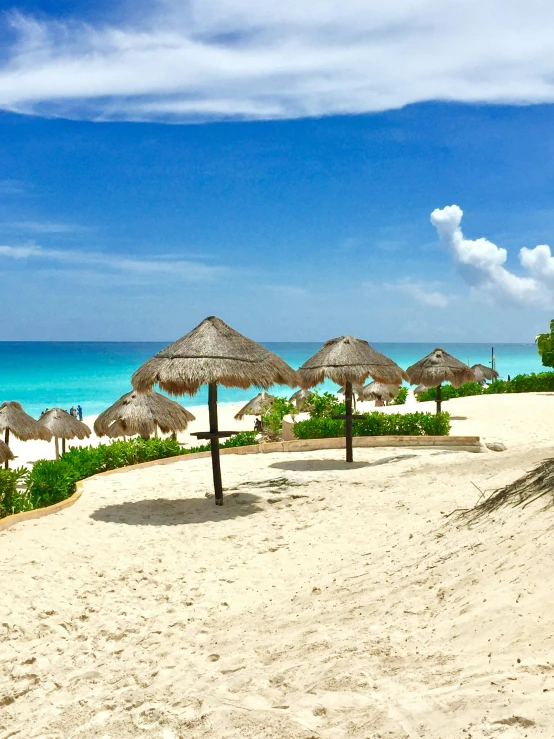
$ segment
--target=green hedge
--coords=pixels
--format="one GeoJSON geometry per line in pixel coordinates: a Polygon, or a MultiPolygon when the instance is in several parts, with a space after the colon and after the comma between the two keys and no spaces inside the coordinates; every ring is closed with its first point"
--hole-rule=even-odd
{"type": "MultiPolygon", "coordinates": [[[[13,470],[0,470],[0,518],[19,512],[49,506],[66,499],[74,493],[78,481],[102,472],[148,461],[202,451],[210,451],[210,444],[184,449],[173,439],[152,438],[148,439],[137,438],[127,441],[118,441],[93,447],[73,447],[56,461],[42,460],[35,463],[30,471],[24,468],[13,470]]],[[[224,448],[257,444],[255,432],[243,432],[232,437],[220,446],[224,448]]]]}
{"type": "MultiPolygon", "coordinates": [[[[364,414],[364,419],[353,420],[353,436],[413,435],[426,435],[439,436],[448,435],[450,428],[450,417],[448,413],[434,414],[428,413],[388,414],[377,412],[364,414]]],[[[298,422],[292,428],[297,439],[333,438],[345,436],[345,421],[337,420],[327,417],[314,417],[307,420],[298,422]]]]}
{"type": "MultiPolygon", "coordinates": [[[[498,380],[485,387],[476,382],[466,383],[459,388],[455,388],[450,385],[443,385],[441,391],[443,399],[486,394],[518,393],[531,392],[549,392],[554,391],[554,372],[535,373],[518,375],[508,381],[498,380]]],[[[436,400],[436,388],[430,388],[418,395],[418,402],[436,400]]]]}

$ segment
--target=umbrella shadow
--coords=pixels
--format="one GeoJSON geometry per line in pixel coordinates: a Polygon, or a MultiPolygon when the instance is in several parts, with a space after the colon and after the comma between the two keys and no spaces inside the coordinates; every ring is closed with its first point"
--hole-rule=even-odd
{"type": "Polygon", "coordinates": [[[213,496],[206,500],[197,498],[187,499],[168,499],[162,498],[132,501],[105,506],[93,512],[90,516],[93,520],[98,521],[130,525],[153,526],[174,526],[212,522],[220,522],[257,513],[263,509],[257,505],[260,498],[254,495],[245,493],[235,494],[225,497],[223,506],[215,506],[213,496]]]}
{"type": "Polygon", "coordinates": [[[292,471],[320,471],[333,470],[346,471],[370,466],[368,462],[356,462],[348,463],[343,460],[325,460],[311,459],[309,460],[293,460],[281,462],[276,462],[269,465],[271,467],[276,469],[292,471]]]}

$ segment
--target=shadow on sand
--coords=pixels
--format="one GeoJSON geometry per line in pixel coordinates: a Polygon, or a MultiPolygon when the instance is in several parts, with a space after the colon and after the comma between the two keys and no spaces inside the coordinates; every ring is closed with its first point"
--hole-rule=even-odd
{"type": "Polygon", "coordinates": [[[404,454],[384,457],[373,462],[358,462],[348,463],[342,460],[294,460],[282,462],[277,462],[270,465],[273,468],[292,471],[324,471],[329,470],[346,471],[356,469],[373,467],[397,462],[418,456],[414,454],[404,454]]]}
{"type": "Polygon", "coordinates": [[[130,525],[174,526],[207,522],[218,522],[250,515],[262,510],[256,503],[261,499],[255,495],[244,493],[225,496],[223,507],[215,506],[213,496],[208,499],[195,498],[191,499],[166,499],[162,498],[134,501],[108,505],[93,512],[90,517],[97,521],[130,525]]]}

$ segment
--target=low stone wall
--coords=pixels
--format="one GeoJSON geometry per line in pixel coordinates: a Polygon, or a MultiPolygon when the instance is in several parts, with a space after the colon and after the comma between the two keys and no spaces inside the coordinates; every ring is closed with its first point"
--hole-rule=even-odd
{"type": "MultiPolygon", "coordinates": [[[[426,448],[476,452],[481,452],[480,436],[366,436],[368,437],[353,437],[353,446],[357,448],[411,448],[422,449],[426,448]]],[[[219,450],[221,455],[239,455],[282,452],[301,452],[345,448],[345,437],[339,438],[315,439],[283,441],[239,447],[233,447],[219,450]]],[[[76,492],[67,499],[48,507],[23,512],[0,519],[0,532],[20,522],[35,519],[58,512],[74,504],[82,494],[84,480],[76,483],[76,492]]],[[[184,461],[210,457],[210,451],[182,455],[155,460],[106,471],[87,479],[184,461]]]]}

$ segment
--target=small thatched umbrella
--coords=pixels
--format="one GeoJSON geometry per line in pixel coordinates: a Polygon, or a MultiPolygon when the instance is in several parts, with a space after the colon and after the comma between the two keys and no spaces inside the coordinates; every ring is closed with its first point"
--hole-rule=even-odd
{"type": "MultiPolygon", "coordinates": [[[[20,403],[13,401],[0,404],[0,432],[4,431],[5,434],[4,439],[5,443],[9,444],[10,432],[17,438],[24,441],[31,440],[41,440],[50,441],[52,437],[51,432],[24,411],[20,403]]],[[[9,461],[5,460],[5,467],[8,468],[9,461]]]]}
{"type": "Polygon", "coordinates": [[[440,412],[442,399],[441,386],[443,382],[450,382],[454,387],[458,387],[467,382],[474,381],[475,377],[471,368],[466,364],[455,358],[441,348],[437,348],[406,370],[411,384],[422,384],[427,387],[437,387],[436,405],[438,414],[440,412]]]}
{"type": "Polygon", "coordinates": [[[346,424],[346,462],[353,462],[352,445],[352,384],[362,385],[369,376],[380,382],[393,385],[399,385],[405,377],[403,370],[392,360],[372,348],[366,341],[350,336],[343,336],[326,342],[320,351],[306,361],[298,371],[301,384],[304,388],[310,388],[322,382],[326,376],[339,385],[345,386],[346,424]]]}
{"type": "Polygon", "coordinates": [[[264,391],[263,391],[251,400],[244,406],[240,410],[234,417],[235,420],[241,420],[246,415],[255,415],[260,416],[268,409],[272,406],[275,400],[274,396],[264,391]]]}
{"type": "Polygon", "coordinates": [[[298,411],[300,412],[309,408],[309,402],[310,390],[306,389],[300,389],[293,394],[288,400],[295,403],[298,411]]]}
{"type": "Polygon", "coordinates": [[[66,452],[66,440],[70,440],[76,438],[80,440],[90,437],[91,431],[88,426],[61,408],[54,408],[45,412],[40,418],[39,423],[46,427],[54,436],[56,459],[59,459],[59,444],[58,440],[62,439],[62,453],[66,452]]]}
{"type": "Polygon", "coordinates": [[[4,442],[0,440],[0,464],[4,464],[15,458],[9,446],[4,442]]]}
{"type": "Polygon", "coordinates": [[[358,394],[359,399],[362,400],[390,401],[397,397],[401,386],[394,386],[374,381],[362,388],[358,394]]]}
{"type": "Polygon", "coordinates": [[[487,380],[491,380],[493,381],[497,379],[500,374],[494,369],[485,365],[480,364],[476,364],[471,367],[471,369],[473,372],[475,381],[479,382],[483,382],[487,380]]]}
{"type": "Polygon", "coordinates": [[[149,438],[158,428],[164,433],[176,433],[186,429],[189,422],[195,420],[195,416],[178,403],[157,392],[149,391],[142,393],[131,391],[123,396],[97,418],[94,424],[95,433],[99,436],[132,436],[137,434],[144,438],[149,438]]]}
{"type": "Polygon", "coordinates": [[[414,390],[414,395],[419,395],[419,394],[424,392],[427,391],[428,388],[424,385],[423,384],[419,384],[414,390]]]}
{"type": "Polygon", "coordinates": [[[237,432],[219,431],[217,412],[217,386],[248,388],[252,386],[267,389],[275,384],[298,386],[297,374],[282,359],[259,344],[245,337],[230,327],[217,317],[211,316],[202,321],[196,328],[149,360],[135,372],[132,378],[133,387],[140,392],[148,391],[157,383],[161,389],[176,395],[195,394],[203,383],[208,385],[208,395],[210,426],[209,432],[196,433],[197,438],[210,439],[216,505],[223,505],[223,500],[219,448],[219,439],[237,432]]]}

